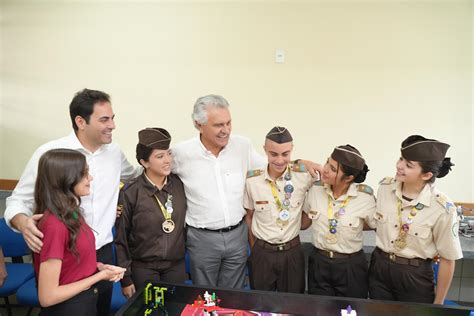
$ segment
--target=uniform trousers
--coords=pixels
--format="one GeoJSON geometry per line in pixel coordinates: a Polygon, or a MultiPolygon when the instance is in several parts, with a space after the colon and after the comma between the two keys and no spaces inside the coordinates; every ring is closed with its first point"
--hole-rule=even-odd
{"type": "Polygon", "coordinates": [[[319,295],[336,296],[362,298],[368,298],[368,264],[363,249],[353,254],[341,254],[325,252],[314,247],[309,257],[308,272],[308,293],[319,295]]]}
{"type": "MultiPolygon", "coordinates": [[[[113,283],[107,280],[103,280],[96,284],[98,290],[97,309],[97,315],[100,316],[105,315],[109,315],[110,313],[111,299],[112,297],[113,283]]],[[[97,261],[106,264],[114,264],[113,255],[112,243],[110,243],[105,245],[96,251],[97,261]]]]}
{"type": "Polygon", "coordinates": [[[65,315],[70,316],[100,316],[97,312],[96,308],[98,297],[98,289],[94,286],[61,303],[48,307],[41,309],[40,316],[63,316],[65,315]]]}
{"type": "Polygon", "coordinates": [[[304,253],[299,240],[299,235],[293,240],[284,244],[284,246],[273,245],[258,239],[255,243],[252,249],[251,254],[248,260],[249,276],[250,285],[252,289],[260,290],[286,292],[299,293],[304,293],[305,287],[305,264],[304,253]]]}
{"type": "Polygon", "coordinates": [[[374,299],[411,302],[433,303],[435,295],[434,290],[434,279],[432,265],[432,260],[399,258],[399,260],[391,260],[388,255],[377,247],[372,254],[369,272],[369,288],[370,298],[374,299]]]}
{"type": "Polygon", "coordinates": [[[246,223],[239,223],[241,224],[229,231],[211,231],[189,226],[187,228],[187,236],[186,245],[190,258],[190,269],[193,285],[230,288],[243,288],[245,280],[245,271],[248,254],[248,229],[246,223]]]}
{"type": "Polygon", "coordinates": [[[184,283],[187,279],[187,275],[185,269],[185,260],[184,259],[170,263],[169,267],[165,268],[152,267],[148,266],[144,266],[136,263],[132,261],[131,268],[132,272],[131,276],[136,289],[144,286],[147,281],[155,282],[162,281],[174,283],[184,283]]]}

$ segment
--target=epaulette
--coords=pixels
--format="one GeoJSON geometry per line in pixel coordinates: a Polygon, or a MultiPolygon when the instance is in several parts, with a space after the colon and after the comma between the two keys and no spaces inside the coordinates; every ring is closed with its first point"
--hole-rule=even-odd
{"type": "Polygon", "coordinates": [[[436,201],[440,204],[441,204],[444,209],[449,213],[454,212],[456,212],[456,207],[453,202],[450,201],[447,196],[441,193],[437,193],[436,196],[436,201]]]}
{"type": "Polygon", "coordinates": [[[291,171],[298,172],[308,172],[308,171],[305,165],[300,163],[298,164],[291,164],[291,171]]]}
{"type": "Polygon", "coordinates": [[[359,192],[363,192],[369,194],[369,195],[373,195],[374,193],[373,189],[369,186],[365,184],[359,184],[358,183],[357,188],[359,192]]]}
{"type": "Polygon", "coordinates": [[[317,180],[312,184],[315,186],[323,186],[323,182],[321,180],[317,180]]]}
{"type": "Polygon", "coordinates": [[[391,184],[395,182],[395,179],[391,177],[386,177],[382,179],[379,183],[381,185],[386,185],[391,184]]]}
{"type": "Polygon", "coordinates": [[[264,170],[260,169],[256,169],[252,170],[249,170],[247,173],[247,178],[249,178],[261,175],[262,173],[263,175],[264,170]]]}

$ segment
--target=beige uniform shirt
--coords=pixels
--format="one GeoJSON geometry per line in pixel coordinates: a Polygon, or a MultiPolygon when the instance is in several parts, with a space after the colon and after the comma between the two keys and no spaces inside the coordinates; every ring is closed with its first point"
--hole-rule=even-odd
{"type": "Polygon", "coordinates": [[[401,183],[391,178],[386,178],[381,181],[377,196],[377,209],[375,216],[377,231],[376,245],[385,252],[392,253],[405,258],[433,258],[438,254],[442,257],[449,260],[456,260],[462,258],[462,252],[458,235],[459,223],[455,207],[451,200],[441,193],[431,184],[426,184],[417,198],[410,202],[402,199],[401,183]],[[409,227],[406,240],[408,245],[400,251],[395,248],[394,243],[399,235],[400,223],[398,212],[398,200],[402,200],[402,217],[406,217],[419,202],[424,206],[418,211],[409,227]]]}
{"type": "Polygon", "coordinates": [[[347,193],[335,200],[330,185],[323,185],[318,181],[310,189],[304,203],[303,210],[312,220],[312,228],[313,245],[317,248],[325,250],[348,254],[356,252],[362,249],[363,245],[362,231],[364,227],[364,223],[367,223],[370,227],[375,228],[375,223],[373,218],[376,208],[376,204],[372,189],[368,185],[352,183],[349,187],[347,193]],[[345,207],[345,214],[339,217],[337,227],[337,243],[329,243],[325,236],[329,233],[328,212],[329,200],[332,204],[333,214],[339,211],[344,201],[347,197],[351,197],[345,207]]]}
{"type": "MultiPolygon", "coordinates": [[[[257,238],[273,244],[278,244],[287,242],[299,235],[301,224],[301,210],[306,193],[313,182],[311,175],[306,170],[304,165],[299,164],[297,165],[291,165],[291,179],[294,189],[290,199],[290,205],[289,210],[290,216],[287,225],[281,226],[277,224],[280,210],[277,205],[269,183],[272,181],[268,174],[268,167],[262,170],[253,170],[249,172],[246,181],[244,197],[244,208],[254,210],[252,222],[252,233],[257,238]]],[[[279,199],[283,202],[285,193],[284,188],[286,180],[284,178],[286,171],[281,178],[276,179],[276,186],[278,189],[279,199]]]]}

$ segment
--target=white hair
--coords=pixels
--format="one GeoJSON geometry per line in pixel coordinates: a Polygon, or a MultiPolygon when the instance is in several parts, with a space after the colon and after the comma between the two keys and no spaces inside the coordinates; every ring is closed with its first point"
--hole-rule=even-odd
{"type": "Polygon", "coordinates": [[[197,99],[194,105],[192,116],[193,122],[195,127],[198,128],[197,124],[203,125],[207,124],[208,118],[207,114],[207,110],[209,107],[220,108],[225,108],[229,107],[228,101],[223,97],[219,95],[214,95],[213,94],[209,95],[203,96],[197,99]]]}

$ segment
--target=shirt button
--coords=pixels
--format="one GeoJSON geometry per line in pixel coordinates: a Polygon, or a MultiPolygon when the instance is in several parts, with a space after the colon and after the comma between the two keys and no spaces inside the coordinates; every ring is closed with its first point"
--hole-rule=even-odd
{"type": "Polygon", "coordinates": [[[352,226],[352,223],[350,223],[349,226],[352,226]]]}
{"type": "Polygon", "coordinates": [[[396,224],[393,226],[396,228],[399,226],[396,224]]]}
{"type": "Polygon", "coordinates": [[[98,293],[98,289],[96,288],[95,287],[93,291],[96,295],[98,293]]]}
{"type": "Polygon", "coordinates": [[[392,245],[394,242],[395,241],[391,241],[392,245]]]}
{"type": "Polygon", "coordinates": [[[418,233],[415,232],[415,235],[418,236],[418,233]]]}

